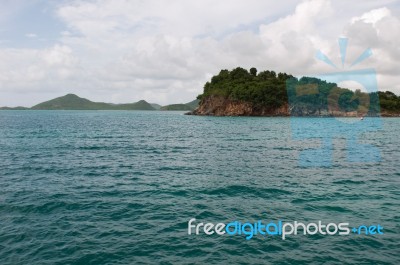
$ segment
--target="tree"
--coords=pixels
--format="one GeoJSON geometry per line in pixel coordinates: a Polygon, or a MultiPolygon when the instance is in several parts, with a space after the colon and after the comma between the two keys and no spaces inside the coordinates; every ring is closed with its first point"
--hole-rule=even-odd
{"type": "Polygon", "coordinates": [[[257,69],[254,67],[253,66],[250,70],[250,74],[254,76],[257,76],[257,69]]]}
{"type": "Polygon", "coordinates": [[[257,74],[257,69],[253,67],[249,71],[240,67],[238,67],[230,71],[226,70],[222,70],[204,85],[204,89],[203,94],[198,96],[198,99],[203,99],[209,96],[220,96],[234,100],[240,100],[252,103],[256,108],[261,107],[278,108],[288,103],[291,113],[298,115],[311,115],[325,112],[340,111],[346,112],[357,111],[374,115],[379,113],[381,108],[383,112],[400,113],[400,97],[393,93],[388,91],[384,92],[367,93],[360,90],[352,91],[348,89],[339,87],[334,83],[330,83],[314,77],[303,77],[299,79],[285,73],[277,73],[273,71],[262,71],[257,74]],[[316,88],[312,89],[304,90],[303,88],[316,88]]]}

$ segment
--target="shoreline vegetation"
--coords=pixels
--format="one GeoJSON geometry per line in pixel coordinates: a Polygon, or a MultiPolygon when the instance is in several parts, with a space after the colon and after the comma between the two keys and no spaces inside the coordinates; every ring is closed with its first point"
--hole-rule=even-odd
{"type": "Polygon", "coordinates": [[[203,93],[198,95],[196,99],[188,103],[174,104],[163,106],[143,100],[137,102],[124,104],[117,104],[91,101],[74,94],[70,94],[40,103],[30,108],[26,107],[0,107],[0,110],[150,110],[173,111],[188,111],[185,115],[220,116],[251,116],[284,117],[292,116],[301,117],[362,117],[366,116],[373,117],[379,116],[386,117],[400,117],[400,97],[390,91],[365,93],[358,89],[354,91],[347,88],[342,88],[335,84],[313,77],[303,77],[299,79],[289,74],[270,71],[264,71],[257,73],[257,69],[253,67],[249,71],[240,67],[230,70],[222,70],[209,81],[205,83],[203,93]]]}
{"type": "Polygon", "coordinates": [[[0,110],[154,110],[177,111],[192,111],[198,106],[199,100],[195,100],[184,104],[175,104],[163,106],[155,103],[149,103],[144,100],[139,101],[134,103],[120,104],[116,104],[100,102],[94,102],[84,98],[82,98],[74,94],[67,94],[67,95],[60,97],[47,101],[40,103],[30,108],[24,107],[0,107],[0,110]]]}
{"type": "Polygon", "coordinates": [[[240,67],[230,70],[221,70],[219,74],[212,77],[210,82],[205,83],[203,93],[196,98],[200,100],[199,107],[192,111],[185,114],[190,115],[223,116],[263,116],[330,117],[362,117],[366,116],[373,117],[379,116],[388,117],[400,117],[400,97],[389,91],[368,93],[357,90],[353,91],[314,77],[303,77],[298,79],[289,74],[270,71],[264,71],[257,73],[257,69],[253,67],[249,71],[240,67]]]}

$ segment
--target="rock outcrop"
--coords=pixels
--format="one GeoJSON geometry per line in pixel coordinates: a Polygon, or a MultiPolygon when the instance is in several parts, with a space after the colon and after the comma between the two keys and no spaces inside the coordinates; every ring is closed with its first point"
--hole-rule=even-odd
{"type": "Polygon", "coordinates": [[[263,107],[256,106],[249,102],[233,100],[219,96],[213,95],[203,99],[200,103],[199,107],[193,111],[186,114],[193,115],[198,115],[221,116],[289,116],[289,112],[288,105],[286,104],[278,108],[268,107],[263,106],[263,107]]]}
{"type": "MultiPolygon", "coordinates": [[[[355,111],[344,112],[336,109],[324,110],[315,110],[311,111],[307,109],[299,107],[300,106],[291,107],[286,103],[279,107],[257,106],[250,102],[234,100],[220,96],[213,95],[202,99],[198,107],[193,111],[186,113],[188,115],[220,116],[278,116],[283,117],[287,116],[310,117],[350,117],[373,116],[380,116],[379,113],[374,114],[355,111]]],[[[391,117],[399,115],[390,115],[383,113],[381,116],[391,117]]]]}

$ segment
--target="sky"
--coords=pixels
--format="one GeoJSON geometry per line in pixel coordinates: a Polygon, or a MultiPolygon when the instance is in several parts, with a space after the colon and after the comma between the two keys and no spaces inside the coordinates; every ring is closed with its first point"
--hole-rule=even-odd
{"type": "Polygon", "coordinates": [[[95,101],[118,103],[135,102],[142,99],[163,105],[189,102],[202,92],[205,82],[222,69],[232,69],[239,66],[246,68],[255,67],[259,70],[272,70],[300,76],[305,75],[309,76],[348,70],[351,63],[367,48],[371,48],[373,55],[350,70],[372,68],[377,72],[378,88],[382,91],[390,90],[400,95],[400,46],[397,39],[400,34],[400,0],[360,1],[330,0],[234,0],[75,0],[0,0],[0,106],[32,106],[40,102],[70,93],[95,101]],[[340,37],[348,38],[347,58],[342,68],[338,43],[340,37]],[[316,59],[318,49],[327,55],[340,69],[336,69],[316,59]]]}

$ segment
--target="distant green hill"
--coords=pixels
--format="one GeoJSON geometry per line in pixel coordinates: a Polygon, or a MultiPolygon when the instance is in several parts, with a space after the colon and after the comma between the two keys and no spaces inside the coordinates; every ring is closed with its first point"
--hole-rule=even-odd
{"type": "Polygon", "coordinates": [[[100,102],[94,102],[84,98],[82,98],[74,94],[67,94],[67,95],[60,97],[55,98],[51,100],[40,103],[36,105],[31,108],[21,107],[0,107],[0,110],[67,110],[158,110],[181,111],[190,111],[195,109],[198,107],[199,101],[198,99],[192,101],[185,104],[173,104],[161,107],[161,105],[154,103],[149,103],[144,100],[139,101],[134,103],[120,104],[116,104],[100,102]]]}
{"type": "Polygon", "coordinates": [[[155,108],[150,105],[152,104],[150,104],[144,100],[141,100],[135,103],[123,104],[119,104],[113,105],[114,108],[112,109],[119,110],[155,110],[155,108]]]}
{"type": "Polygon", "coordinates": [[[20,106],[16,107],[0,107],[0,110],[28,110],[29,108],[24,107],[20,106]]]}
{"type": "Polygon", "coordinates": [[[162,106],[156,103],[149,103],[154,109],[159,110],[160,110],[162,106]]]}
{"type": "Polygon", "coordinates": [[[170,105],[169,105],[161,107],[161,110],[168,111],[187,111],[194,110],[191,107],[185,104],[172,104],[170,105]]]}
{"type": "Polygon", "coordinates": [[[199,104],[200,100],[196,99],[192,101],[185,104],[187,105],[194,110],[195,109],[199,106],[199,104]]]}
{"type": "Polygon", "coordinates": [[[36,105],[32,107],[32,109],[39,110],[90,110],[107,109],[111,109],[115,106],[105,103],[101,103],[93,102],[87,99],[81,98],[73,94],[67,94],[67,95],[50,100],[36,105]]]}
{"type": "Polygon", "coordinates": [[[168,105],[161,107],[161,110],[174,111],[190,111],[195,109],[198,107],[199,101],[198,99],[195,100],[185,104],[174,104],[168,105]]]}
{"type": "Polygon", "coordinates": [[[112,104],[100,102],[93,102],[87,99],[78,97],[77,95],[71,94],[67,94],[67,95],[50,100],[36,105],[30,109],[37,110],[156,110],[150,104],[143,100],[135,103],[123,104],[112,104]]]}

